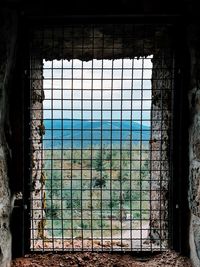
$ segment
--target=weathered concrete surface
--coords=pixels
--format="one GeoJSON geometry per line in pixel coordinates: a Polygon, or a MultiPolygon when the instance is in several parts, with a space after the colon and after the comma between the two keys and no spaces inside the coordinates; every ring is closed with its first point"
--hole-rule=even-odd
{"type": "Polygon", "coordinates": [[[168,247],[168,242],[169,237],[168,232],[169,227],[168,223],[169,215],[168,198],[169,194],[170,170],[170,137],[170,133],[172,130],[172,109],[173,78],[173,58],[170,49],[166,50],[158,49],[153,58],[152,81],[152,122],[151,127],[152,131],[151,138],[151,153],[150,157],[151,161],[151,176],[150,181],[151,193],[150,200],[151,198],[150,207],[151,212],[150,217],[150,226],[149,237],[154,242],[165,247],[168,247]]]}
{"type": "Polygon", "coordinates": [[[32,30],[31,34],[32,38],[31,47],[31,53],[47,60],[61,59],[65,59],[69,60],[74,59],[78,59],[86,61],[94,59],[109,59],[141,57],[154,54],[156,48],[168,47],[169,39],[170,26],[163,26],[147,24],[137,24],[135,25],[131,24],[117,25],[113,24],[103,25],[105,24],[97,25],[84,25],[77,24],[73,25],[69,25],[61,27],[53,26],[54,27],[44,26],[40,26],[32,30]]]}
{"type": "Polygon", "coordinates": [[[11,83],[10,82],[12,78],[12,73],[15,63],[15,52],[17,36],[17,17],[15,13],[8,12],[4,10],[0,12],[0,16],[3,22],[0,27],[1,42],[0,45],[0,107],[0,267],[9,267],[11,258],[11,239],[12,241],[10,230],[10,217],[12,210],[12,205],[9,187],[9,181],[7,163],[11,156],[11,152],[6,139],[6,134],[10,134],[9,117],[8,113],[9,109],[9,104],[8,93],[10,89],[9,87],[11,83]]]}
{"type": "Polygon", "coordinates": [[[199,262],[200,256],[200,230],[199,232],[200,226],[200,218],[194,215],[191,216],[190,233],[190,241],[189,239],[190,244],[190,248],[191,254],[190,252],[190,257],[195,267],[200,265],[200,260],[199,262]]]}
{"type": "Polygon", "coordinates": [[[190,62],[191,66],[190,79],[189,104],[190,112],[189,144],[189,196],[188,194],[189,201],[189,205],[191,213],[190,228],[190,243],[191,259],[195,267],[200,266],[200,202],[200,51],[199,47],[200,41],[200,28],[194,25],[190,25],[188,28],[188,44],[190,51],[190,62]]]}
{"type": "Polygon", "coordinates": [[[33,70],[31,73],[31,141],[32,163],[31,169],[32,183],[31,206],[31,241],[32,239],[31,247],[34,248],[34,242],[38,239],[45,239],[45,226],[46,222],[45,215],[45,200],[45,174],[43,170],[43,160],[42,141],[42,137],[45,132],[45,129],[43,123],[43,102],[44,98],[43,83],[42,77],[43,73],[42,67],[43,67],[42,59],[38,59],[34,58],[31,62],[31,67],[33,70]]]}

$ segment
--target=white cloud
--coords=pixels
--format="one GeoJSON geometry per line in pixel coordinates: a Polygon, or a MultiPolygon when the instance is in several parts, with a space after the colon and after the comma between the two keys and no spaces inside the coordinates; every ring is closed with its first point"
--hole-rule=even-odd
{"type": "Polygon", "coordinates": [[[44,108],[44,118],[61,118],[62,115],[65,118],[71,118],[72,114],[74,118],[95,119],[111,119],[111,112],[113,119],[132,119],[140,120],[141,118],[150,120],[151,98],[151,83],[152,67],[151,56],[146,59],[140,59],[96,60],[85,62],[76,59],[68,61],[67,60],[59,61],[55,60],[51,61],[44,61],[44,65],[43,76],[44,76],[43,85],[45,93],[44,108]],[[52,108],[56,110],[46,110],[52,108]]]}

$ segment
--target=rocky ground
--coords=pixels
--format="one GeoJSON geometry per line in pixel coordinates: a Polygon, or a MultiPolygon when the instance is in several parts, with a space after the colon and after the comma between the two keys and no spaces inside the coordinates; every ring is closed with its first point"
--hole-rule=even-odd
{"type": "Polygon", "coordinates": [[[181,256],[173,251],[168,251],[157,255],[150,258],[144,258],[131,256],[130,254],[104,253],[94,253],[90,252],[78,253],[67,253],[63,254],[53,253],[35,254],[27,255],[23,258],[20,258],[13,260],[11,267],[65,267],[69,266],[78,267],[152,267],[168,267],[172,266],[179,267],[192,267],[190,260],[186,258],[181,256]]]}

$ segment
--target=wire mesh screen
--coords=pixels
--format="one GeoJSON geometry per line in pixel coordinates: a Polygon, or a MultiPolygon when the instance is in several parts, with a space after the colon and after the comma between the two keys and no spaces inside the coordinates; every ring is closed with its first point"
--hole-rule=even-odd
{"type": "MultiPolygon", "coordinates": [[[[31,250],[110,251],[143,251],[164,250],[168,248],[168,242],[170,238],[169,227],[168,201],[166,196],[169,192],[170,166],[169,151],[172,109],[171,104],[173,75],[172,68],[164,62],[170,62],[169,53],[163,53],[152,54],[151,48],[147,54],[144,40],[138,47],[139,55],[137,59],[132,52],[136,45],[134,41],[128,52],[120,47],[120,39],[116,39],[115,32],[109,33],[109,44],[106,35],[106,24],[101,34],[94,32],[94,26],[64,27],[60,33],[62,46],[56,47],[57,38],[55,29],[41,30],[37,36],[37,44],[43,52],[31,58],[31,149],[33,158],[31,177],[32,184],[31,207],[31,250]],[[75,35],[81,31],[81,37],[75,35]]],[[[118,32],[117,38],[132,38],[135,29],[132,25],[131,32],[122,31],[118,32]]],[[[154,45],[154,37],[150,46],[154,45]]]]}

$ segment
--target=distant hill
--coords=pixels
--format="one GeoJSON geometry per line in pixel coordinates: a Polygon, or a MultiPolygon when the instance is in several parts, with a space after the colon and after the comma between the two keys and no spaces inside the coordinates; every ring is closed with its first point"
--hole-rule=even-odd
{"type": "Polygon", "coordinates": [[[107,120],[96,120],[92,121],[88,120],[72,120],[68,119],[60,120],[59,119],[49,120],[44,120],[45,130],[45,134],[43,137],[43,144],[44,148],[52,148],[56,149],[65,148],[82,148],[93,147],[101,145],[112,145],[116,147],[120,147],[125,145],[130,144],[130,137],[133,143],[137,143],[141,140],[145,143],[148,143],[150,138],[150,127],[143,125],[133,121],[127,120],[122,121],[118,120],[113,120],[112,122],[107,120]]]}

